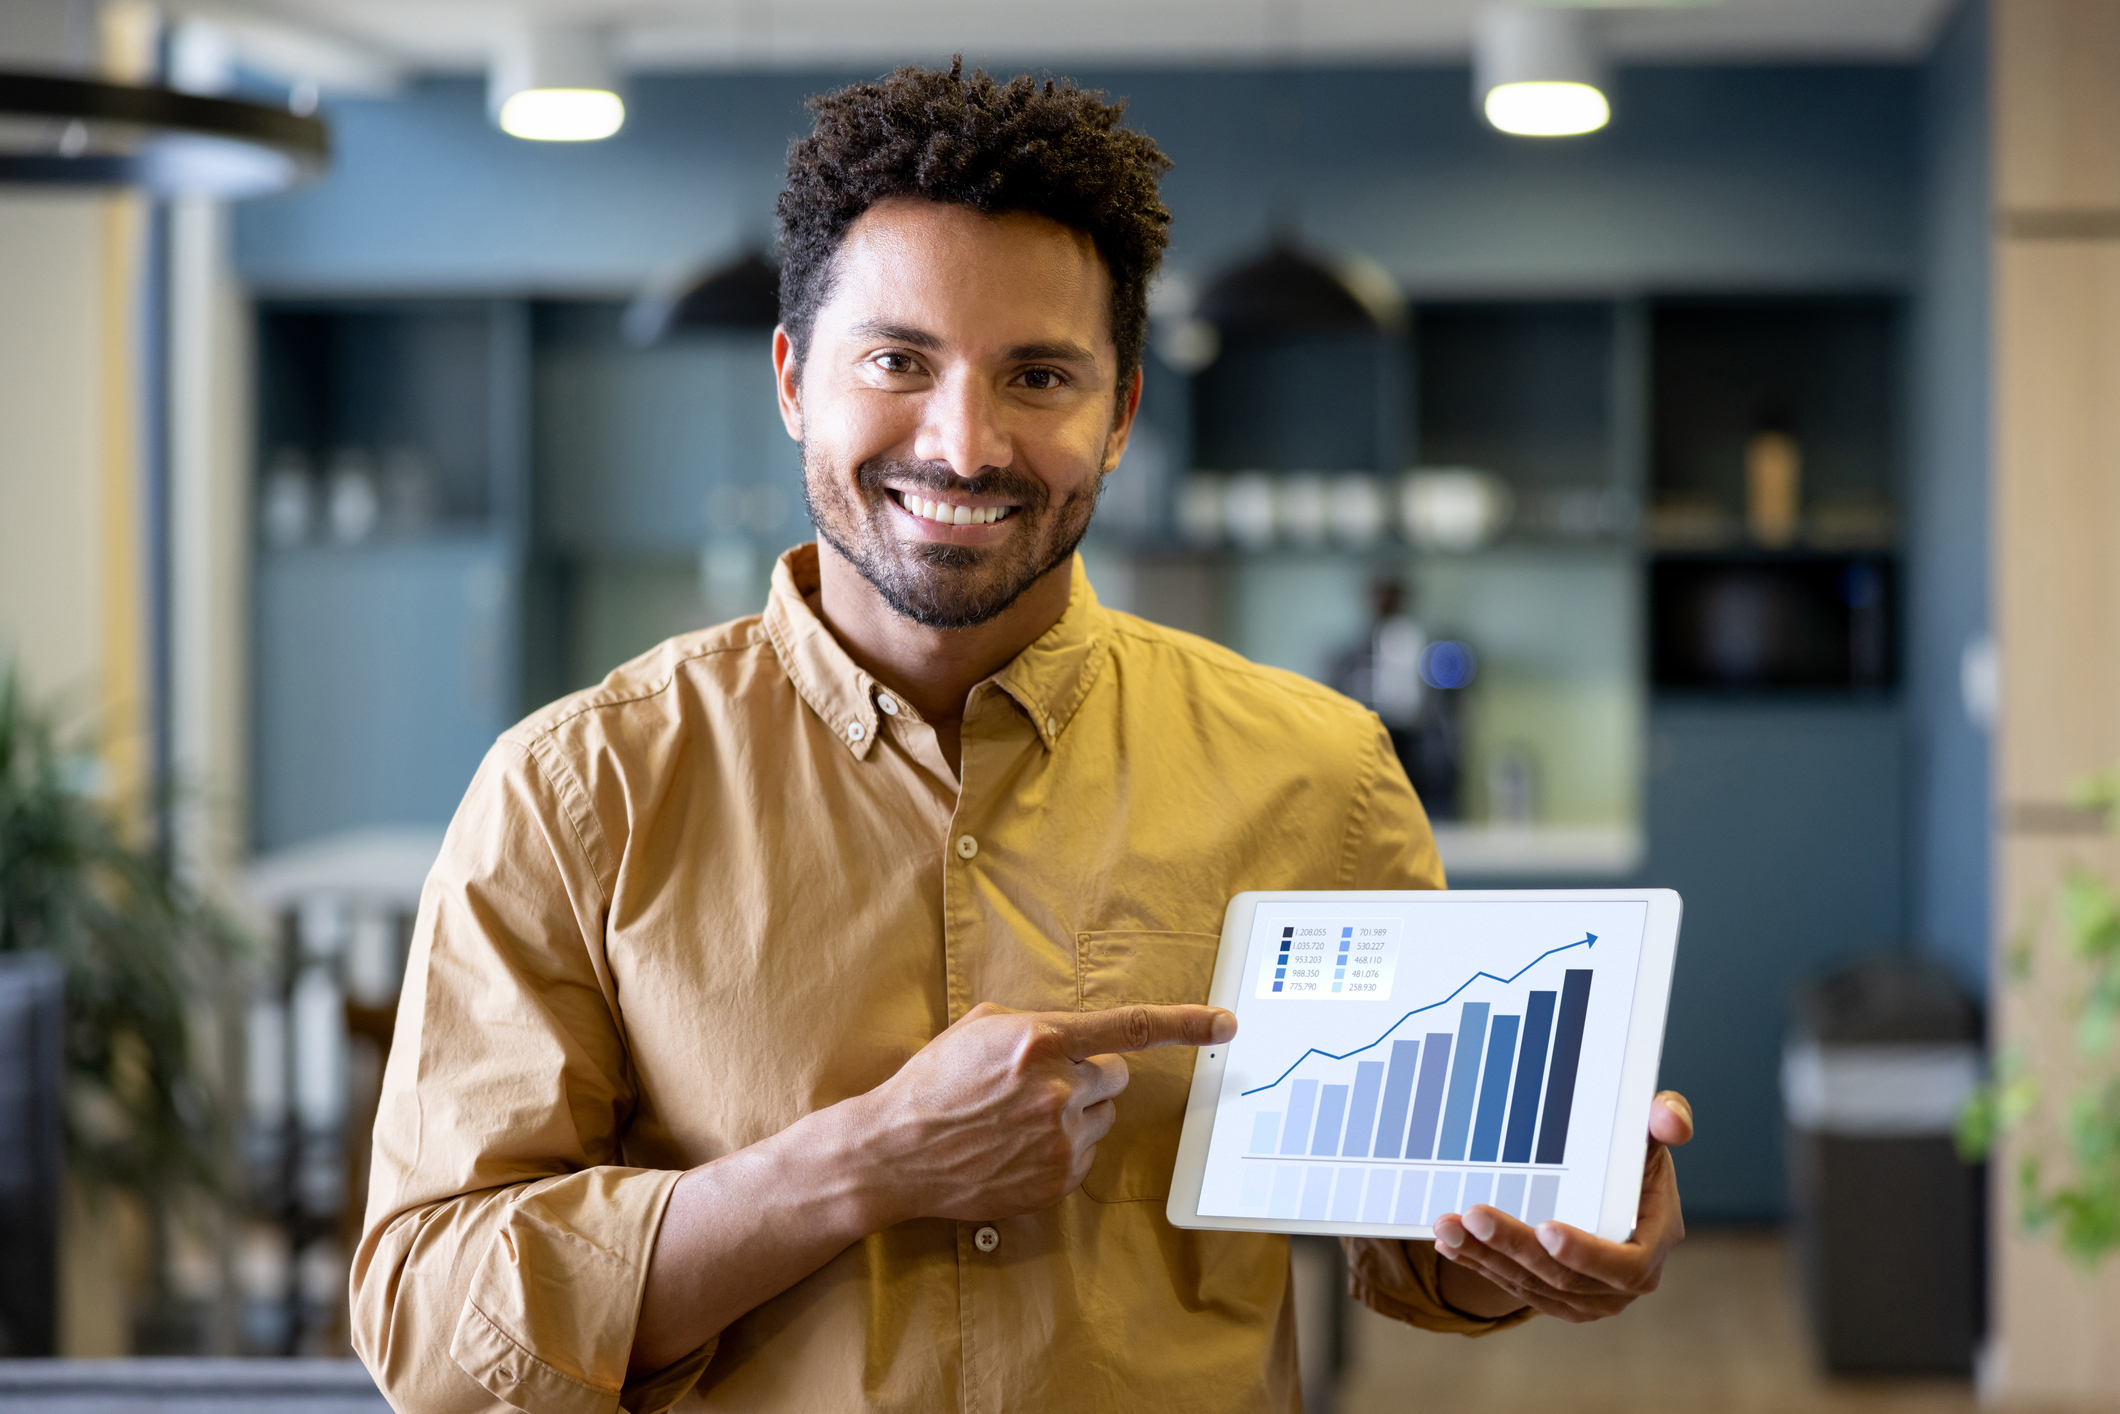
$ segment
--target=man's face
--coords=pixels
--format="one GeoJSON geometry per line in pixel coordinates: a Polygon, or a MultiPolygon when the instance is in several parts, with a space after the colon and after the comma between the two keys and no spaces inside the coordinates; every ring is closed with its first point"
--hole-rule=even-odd
{"type": "Polygon", "coordinates": [[[1120,390],[1109,313],[1109,276],[1089,237],[1042,217],[1021,213],[992,218],[955,205],[896,199],[871,208],[851,228],[837,253],[831,290],[815,320],[807,359],[795,369],[783,335],[775,336],[783,417],[803,446],[806,497],[819,534],[902,615],[933,628],[965,628],[991,619],[1069,557],[1089,522],[1104,473],[1118,463],[1138,395],[1137,380],[1120,390]]]}

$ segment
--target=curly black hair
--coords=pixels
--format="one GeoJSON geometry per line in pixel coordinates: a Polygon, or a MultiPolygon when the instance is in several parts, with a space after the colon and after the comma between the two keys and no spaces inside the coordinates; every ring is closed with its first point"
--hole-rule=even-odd
{"type": "Polygon", "coordinates": [[[1146,336],[1148,285],[1168,241],[1169,214],[1156,185],[1171,163],[1146,136],[1119,126],[1125,103],[1105,101],[1104,93],[1022,74],[1002,84],[977,69],[967,79],[959,55],[947,71],[906,67],[877,82],[858,83],[807,101],[816,121],[812,133],[790,146],[787,185],[778,197],[781,314],[798,367],[806,356],[815,314],[829,294],[833,258],[847,231],[869,207],[887,198],[913,197],[961,205],[992,216],[1024,210],[1090,235],[1111,277],[1111,327],[1122,381],[1138,368],[1146,336]]]}

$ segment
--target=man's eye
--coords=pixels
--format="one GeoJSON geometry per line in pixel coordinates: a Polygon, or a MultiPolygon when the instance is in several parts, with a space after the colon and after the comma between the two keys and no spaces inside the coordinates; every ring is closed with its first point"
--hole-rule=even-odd
{"type": "Polygon", "coordinates": [[[876,356],[872,361],[881,371],[892,374],[907,374],[917,371],[917,365],[913,357],[900,353],[884,353],[876,356]]]}
{"type": "Polygon", "coordinates": [[[1040,368],[1033,368],[1025,371],[1021,376],[1026,387],[1038,391],[1050,390],[1061,386],[1061,377],[1055,370],[1040,368]]]}

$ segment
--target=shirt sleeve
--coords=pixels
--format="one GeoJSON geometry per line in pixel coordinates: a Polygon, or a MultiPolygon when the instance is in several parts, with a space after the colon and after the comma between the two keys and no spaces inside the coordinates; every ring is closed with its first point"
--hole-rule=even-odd
{"type": "MultiPolygon", "coordinates": [[[[1343,889],[1445,888],[1444,873],[1430,824],[1381,723],[1371,717],[1372,733],[1362,784],[1357,789],[1348,828],[1343,889]]],[[[1342,1238],[1348,1260],[1349,1294],[1379,1313],[1424,1329],[1479,1336],[1522,1323],[1533,1314],[1529,1308],[1493,1320],[1469,1315],[1449,1305],[1440,1294],[1440,1259],[1432,1242],[1373,1238],[1342,1238]]]]}
{"type": "Polygon", "coordinates": [[[562,764],[539,756],[544,740],[503,740],[488,756],[457,814],[423,894],[377,1117],[365,1231],[351,1270],[352,1343],[395,1408],[431,1414],[510,1407],[545,1414],[664,1410],[694,1385],[714,1349],[710,1343],[663,1371],[629,1383],[626,1375],[651,1252],[678,1172],[625,1167],[620,1140],[634,1103],[633,1081],[601,944],[606,906],[601,837],[586,798],[562,764]]]}

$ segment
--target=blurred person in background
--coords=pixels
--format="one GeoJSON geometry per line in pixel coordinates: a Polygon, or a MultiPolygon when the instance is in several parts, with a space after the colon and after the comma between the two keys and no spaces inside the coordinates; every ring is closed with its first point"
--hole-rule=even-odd
{"type": "MultiPolygon", "coordinates": [[[[1287,1241],[1280,1236],[1174,1230],[1163,1216],[1194,1047],[1228,1040],[1236,1020],[1204,1004],[1225,902],[1240,889],[1436,889],[1444,879],[1424,812],[1376,715],[1332,691],[1099,605],[1073,551],[1126,444],[1140,394],[1147,286],[1168,237],[1160,152],[1097,94],[1022,76],[1004,84],[958,69],[901,72],[819,98],[779,203],[783,321],[773,343],[782,415],[802,449],[815,542],[784,555],[764,614],[674,639],[504,735],[467,794],[425,893],[375,1135],[371,1204],[352,1279],[355,1345],[399,1410],[644,1410],[670,1407],[1285,1411],[1298,1403],[1287,1241]]],[[[1479,1207],[1437,1223],[1437,1242],[1347,1241],[1354,1293],[1378,1310],[1432,1330],[1483,1334],[1544,1311],[1577,1321],[1613,1314],[1651,1287],[1683,1226],[1668,1152],[1692,1133],[1683,1099],[1657,1104],[1638,1232],[1625,1244],[1479,1207]]]]}

